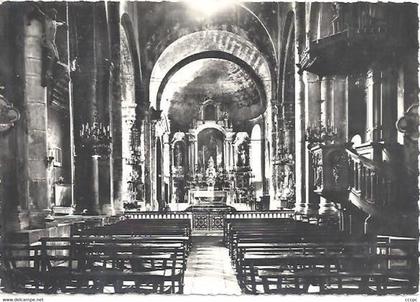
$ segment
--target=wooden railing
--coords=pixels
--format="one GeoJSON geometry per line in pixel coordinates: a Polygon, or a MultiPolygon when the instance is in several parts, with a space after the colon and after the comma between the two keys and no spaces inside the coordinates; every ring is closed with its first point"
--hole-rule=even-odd
{"type": "Polygon", "coordinates": [[[248,211],[246,212],[238,212],[234,213],[226,214],[226,218],[229,219],[256,219],[277,218],[294,218],[295,214],[294,210],[275,210],[277,211],[257,212],[248,211]]]}
{"type": "Polygon", "coordinates": [[[355,201],[360,204],[364,204],[370,206],[374,206],[378,209],[390,206],[393,200],[395,200],[397,191],[395,178],[393,175],[391,167],[388,163],[376,162],[359,154],[354,150],[343,145],[335,144],[321,145],[311,148],[312,168],[312,187],[315,193],[320,195],[328,199],[334,199],[337,201],[355,201]]]}
{"type": "Polygon", "coordinates": [[[191,213],[183,212],[170,212],[166,213],[152,212],[142,212],[138,211],[140,212],[127,212],[124,214],[125,218],[130,219],[189,219],[193,218],[191,213]]]}
{"type": "Polygon", "coordinates": [[[352,193],[354,194],[362,200],[370,204],[373,204],[380,207],[389,206],[395,196],[394,182],[391,174],[387,171],[386,167],[367,158],[361,156],[348,149],[346,149],[348,155],[349,169],[349,187],[352,193]]]}

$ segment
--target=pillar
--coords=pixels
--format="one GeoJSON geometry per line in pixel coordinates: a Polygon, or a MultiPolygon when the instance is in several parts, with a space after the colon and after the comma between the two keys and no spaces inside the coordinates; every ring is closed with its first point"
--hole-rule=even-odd
{"type": "Polygon", "coordinates": [[[19,167],[18,178],[18,185],[19,203],[22,210],[21,216],[28,211],[29,217],[20,220],[20,229],[29,226],[36,228],[40,228],[44,227],[44,216],[42,211],[50,207],[48,200],[47,167],[46,161],[47,155],[47,92],[46,88],[41,86],[42,70],[42,46],[43,26],[42,21],[33,19],[31,20],[22,20],[23,32],[23,88],[22,123],[19,124],[18,157],[17,167],[19,167]]]}
{"type": "Polygon", "coordinates": [[[74,9],[75,15],[74,20],[76,24],[78,32],[84,32],[83,36],[78,37],[79,41],[79,52],[85,54],[79,58],[79,66],[84,67],[73,76],[74,86],[78,88],[74,90],[74,127],[76,150],[75,172],[76,176],[75,182],[76,204],[76,210],[79,212],[86,210],[92,214],[100,214],[102,209],[100,203],[100,194],[105,194],[105,188],[101,188],[102,185],[110,186],[106,184],[110,174],[101,173],[107,170],[106,165],[99,156],[96,151],[88,147],[84,147],[80,137],[80,132],[82,125],[88,122],[91,126],[95,121],[96,116],[104,122],[101,118],[105,116],[104,112],[106,109],[102,99],[104,96],[100,85],[103,80],[104,71],[102,70],[104,63],[98,55],[97,47],[100,41],[100,36],[98,36],[98,32],[97,6],[92,3],[79,9],[74,9]],[[87,19],[92,20],[91,24],[86,22],[87,19]]]}
{"type": "Polygon", "coordinates": [[[165,202],[166,203],[170,202],[171,195],[169,194],[170,192],[169,186],[171,186],[171,169],[173,165],[172,164],[172,153],[173,151],[171,147],[169,133],[164,133],[162,139],[163,146],[162,155],[162,170],[163,174],[162,179],[162,198],[165,202]],[[166,185],[168,185],[168,191],[166,191],[166,185]],[[168,200],[166,199],[168,196],[168,200]]]}
{"type": "MultiPolygon", "coordinates": [[[[321,125],[324,127],[335,127],[334,122],[335,120],[334,115],[335,111],[334,104],[334,81],[332,77],[323,77],[321,81],[321,125]]],[[[319,215],[326,217],[334,215],[338,213],[332,200],[320,197],[319,206],[319,215]]],[[[336,104],[338,106],[342,106],[337,99],[336,104]]]]}
{"type": "MultiPolygon", "coordinates": [[[[295,154],[296,193],[295,212],[304,212],[306,207],[306,197],[305,176],[306,172],[305,167],[305,140],[304,136],[305,128],[305,87],[303,74],[298,73],[297,67],[295,67],[296,72],[295,75],[295,154]]],[[[305,3],[294,2],[295,16],[295,66],[299,63],[301,54],[304,46],[305,28],[305,3]]]]}
{"type": "Polygon", "coordinates": [[[189,133],[187,133],[187,139],[188,145],[187,143],[188,149],[188,169],[191,176],[192,174],[192,177],[195,173],[195,141],[194,136],[189,133]]]}
{"type": "MultiPolygon", "coordinates": [[[[305,80],[305,106],[308,110],[305,110],[305,130],[309,127],[318,127],[321,119],[321,84],[318,76],[310,73],[306,73],[305,80]]],[[[312,159],[310,150],[308,148],[308,144],[306,141],[305,148],[306,152],[305,163],[305,169],[306,171],[305,176],[306,214],[311,215],[317,215],[319,207],[319,198],[313,191],[313,178],[312,159]]]]}
{"type": "Polygon", "coordinates": [[[348,81],[346,76],[335,76],[333,86],[333,125],[337,132],[337,137],[335,143],[341,144],[347,142],[348,138],[348,119],[347,115],[348,109],[348,81]]]}
{"type": "Polygon", "coordinates": [[[397,127],[395,126],[397,119],[398,105],[398,93],[397,89],[398,85],[397,71],[391,66],[386,69],[383,74],[383,78],[381,87],[382,103],[382,119],[383,139],[385,143],[395,143],[397,140],[397,127]]]}
{"type": "Polygon", "coordinates": [[[328,77],[323,77],[321,81],[321,125],[325,127],[332,125],[333,125],[333,113],[332,109],[333,95],[333,82],[331,77],[327,76],[328,77]]]}
{"type": "Polygon", "coordinates": [[[99,214],[101,210],[100,209],[100,205],[99,184],[99,160],[100,156],[98,155],[92,155],[91,158],[91,183],[92,205],[90,209],[87,209],[93,214],[99,214]]]}
{"type": "Polygon", "coordinates": [[[228,132],[227,134],[226,132],[225,145],[225,167],[227,171],[229,171],[233,169],[233,139],[234,133],[228,132]]]}
{"type": "Polygon", "coordinates": [[[367,128],[367,141],[374,142],[379,142],[382,138],[382,121],[381,110],[382,112],[381,103],[381,73],[377,69],[373,67],[368,71],[367,76],[367,98],[366,102],[367,106],[367,128]]]}

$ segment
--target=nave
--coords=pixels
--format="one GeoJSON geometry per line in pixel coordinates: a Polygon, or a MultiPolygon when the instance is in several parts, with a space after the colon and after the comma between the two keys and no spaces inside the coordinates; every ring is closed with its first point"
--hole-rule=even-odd
{"type": "Polygon", "coordinates": [[[180,1],[4,1],[0,6],[0,275],[2,292],[15,292],[101,294],[106,293],[168,294],[367,294],[371,295],[412,294],[418,291],[419,189],[419,144],[418,3],[371,2],[292,2],[224,0],[184,0],[180,1]]]}
{"type": "Polygon", "coordinates": [[[213,295],[268,294],[371,294],[377,295],[394,294],[414,294],[418,289],[418,256],[416,238],[385,236],[377,236],[373,238],[347,238],[332,225],[320,225],[318,221],[305,220],[290,213],[279,213],[280,218],[251,215],[247,217],[231,215],[226,219],[222,236],[197,236],[191,229],[190,215],[185,214],[169,216],[162,215],[140,219],[127,218],[111,224],[84,229],[74,229],[70,237],[43,237],[34,245],[5,244],[1,245],[2,259],[1,284],[3,293],[82,293],[96,294],[121,293],[213,295]]]}

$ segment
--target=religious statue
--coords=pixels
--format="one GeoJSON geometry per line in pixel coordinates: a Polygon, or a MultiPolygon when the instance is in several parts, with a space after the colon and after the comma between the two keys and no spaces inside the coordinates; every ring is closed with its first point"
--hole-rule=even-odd
{"type": "Polygon", "coordinates": [[[239,167],[248,166],[248,156],[246,147],[245,143],[243,143],[239,145],[237,155],[237,166],[239,167]]]}
{"type": "Polygon", "coordinates": [[[175,148],[174,163],[175,167],[182,167],[183,165],[183,155],[182,148],[179,142],[175,144],[175,148]]]}
{"type": "Polygon", "coordinates": [[[211,156],[208,162],[208,167],[206,170],[206,178],[207,176],[208,183],[210,186],[214,186],[215,181],[216,177],[217,176],[215,167],[213,157],[211,156]]]}
{"type": "Polygon", "coordinates": [[[49,9],[46,15],[41,11],[39,12],[45,16],[44,23],[44,34],[42,42],[42,45],[48,49],[48,55],[54,60],[59,61],[59,55],[57,47],[55,41],[57,29],[60,26],[66,26],[65,22],[56,21],[57,13],[57,9],[49,9]]]}
{"type": "Polygon", "coordinates": [[[35,9],[35,13],[43,18],[43,23],[44,33],[42,39],[42,45],[44,53],[44,67],[45,77],[48,81],[53,78],[53,68],[55,63],[59,62],[59,53],[55,42],[56,38],[57,28],[61,26],[66,26],[68,25],[64,22],[57,21],[57,10],[53,8],[49,9],[46,14],[38,7],[34,5],[35,9]]]}
{"type": "Polygon", "coordinates": [[[315,169],[314,178],[314,187],[318,189],[322,187],[323,183],[323,171],[322,158],[322,154],[320,153],[316,153],[315,155],[314,153],[313,164],[315,169]]]}

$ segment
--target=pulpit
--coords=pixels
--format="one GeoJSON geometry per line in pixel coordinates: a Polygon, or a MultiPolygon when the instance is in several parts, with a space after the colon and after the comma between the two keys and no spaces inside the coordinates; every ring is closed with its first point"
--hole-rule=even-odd
{"type": "Polygon", "coordinates": [[[311,149],[313,174],[314,176],[313,182],[314,192],[323,195],[328,195],[347,194],[349,186],[348,163],[347,154],[343,145],[329,144],[331,145],[318,145],[312,148],[311,149]]]}

